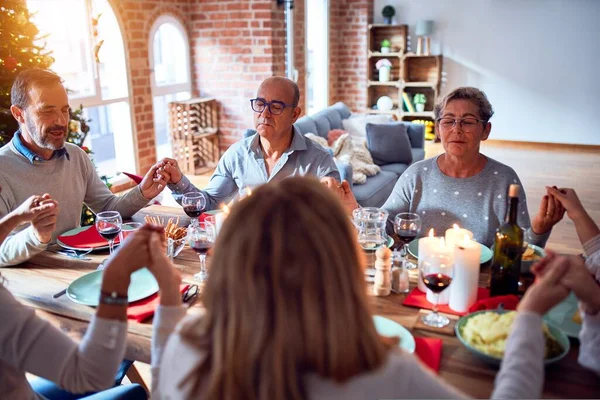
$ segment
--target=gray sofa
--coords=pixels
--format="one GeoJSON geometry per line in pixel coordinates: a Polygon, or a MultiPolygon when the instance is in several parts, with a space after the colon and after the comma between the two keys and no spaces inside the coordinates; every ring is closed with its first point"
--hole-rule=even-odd
{"type": "MultiPolygon", "coordinates": [[[[381,172],[367,179],[366,183],[352,185],[352,190],[359,204],[364,207],[371,206],[380,208],[389,196],[397,180],[410,164],[399,162],[387,162],[374,156],[375,163],[381,167],[381,172]]],[[[302,134],[313,133],[327,139],[328,131],[335,129],[344,129],[342,120],[350,118],[352,112],[344,103],[339,102],[310,116],[305,116],[297,120],[294,125],[302,134]]],[[[394,129],[393,127],[399,125],[405,126],[411,149],[412,163],[424,159],[425,154],[424,147],[424,125],[405,122],[389,123],[389,129],[394,129]]],[[[349,164],[336,162],[342,179],[346,179],[352,184],[352,170],[349,164]]],[[[255,133],[255,130],[248,130],[244,133],[246,137],[255,133]]],[[[375,145],[367,139],[367,145],[370,149],[375,145]]]]}

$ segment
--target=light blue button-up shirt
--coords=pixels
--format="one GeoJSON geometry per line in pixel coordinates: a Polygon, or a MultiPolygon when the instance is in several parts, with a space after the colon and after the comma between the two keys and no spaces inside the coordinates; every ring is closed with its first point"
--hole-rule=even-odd
{"type": "MultiPolygon", "coordinates": [[[[43,162],[45,161],[41,156],[34,152],[28,149],[23,143],[21,137],[21,133],[18,129],[13,136],[12,140],[15,148],[33,164],[37,161],[38,162],[43,162]]],[[[67,160],[70,160],[70,157],[65,147],[59,149],[54,151],[51,159],[57,158],[65,156],[67,160]]]]}
{"type": "Polygon", "coordinates": [[[282,155],[269,175],[266,168],[264,155],[259,142],[260,135],[255,134],[234,144],[223,154],[207,186],[203,191],[196,188],[185,175],[177,184],[169,184],[175,198],[179,202],[182,194],[190,192],[202,192],[207,198],[207,210],[215,209],[238,194],[243,194],[247,187],[254,187],[270,182],[278,181],[291,176],[298,176],[311,175],[317,178],[330,177],[340,180],[340,176],[332,156],[326,149],[304,136],[294,128],[291,145],[282,155]]]}

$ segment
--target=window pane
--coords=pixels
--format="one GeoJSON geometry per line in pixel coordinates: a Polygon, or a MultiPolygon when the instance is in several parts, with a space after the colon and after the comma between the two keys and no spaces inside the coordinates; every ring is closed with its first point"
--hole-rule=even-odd
{"type": "Polygon", "coordinates": [[[107,100],[126,97],[128,96],[128,83],[127,79],[125,55],[122,37],[119,26],[113,11],[107,0],[93,0],[93,17],[96,18],[101,14],[98,20],[98,40],[104,40],[98,54],[99,62],[98,67],[100,79],[102,100],[107,100]]]}
{"type": "Polygon", "coordinates": [[[153,57],[155,84],[161,86],[178,83],[185,83],[189,81],[187,54],[188,52],[183,35],[175,24],[171,23],[164,23],[159,27],[154,36],[153,41],[153,57]]]}
{"type": "Polygon", "coordinates": [[[326,107],[328,102],[328,27],[328,9],[327,0],[308,0],[306,3],[306,15],[311,17],[306,19],[306,30],[307,34],[306,45],[307,45],[306,58],[307,114],[310,115],[326,107]]]}
{"type": "Polygon", "coordinates": [[[94,153],[93,158],[99,174],[102,175],[114,176],[117,171],[135,172],[135,158],[133,153],[121,155],[119,149],[128,148],[127,143],[121,143],[125,139],[129,140],[132,136],[130,113],[128,102],[119,102],[108,105],[84,108],[87,118],[91,119],[90,126],[90,130],[86,141],[89,141],[89,146],[94,153]]]}
{"type": "Polygon", "coordinates": [[[190,92],[178,92],[178,93],[161,96],[155,96],[153,101],[155,122],[156,141],[157,155],[158,159],[172,156],[172,151],[169,130],[168,103],[177,100],[185,100],[190,98],[190,92]]]}
{"type": "Polygon", "coordinates": [[[86,10],[86,2],[81,0],[27,0],[27,6],[31,12],[36,12],[33,21],[40,31],[41,35],[48,35],[40,41],[46,44],[46,49],[51,51],[56,63],[50,68],[64,79],[66,88],[70,90],[69,98],[87,97],[95,95],[95,88],[91,46],[88,21],[88,14],[86,10]]]}

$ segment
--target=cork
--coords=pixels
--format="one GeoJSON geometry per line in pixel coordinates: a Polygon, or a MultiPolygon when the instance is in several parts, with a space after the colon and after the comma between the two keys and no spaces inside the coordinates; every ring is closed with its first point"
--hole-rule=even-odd
{"type": "Polygon", "coordinates": [[[511,184],[509,187],[508,197],[518,197],[519,195],[520,190],[520,186],[516,184],[511,184]]]}

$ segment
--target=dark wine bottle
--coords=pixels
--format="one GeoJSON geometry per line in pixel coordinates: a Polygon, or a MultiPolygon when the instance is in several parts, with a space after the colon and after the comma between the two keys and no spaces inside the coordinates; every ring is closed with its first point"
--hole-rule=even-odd
{"type": "Polygon", "coordinates": [[[509,187],[508,195],[509,201],[509,206],[504,223],[500,226],[495,235],[494,250],[490,279],[490,295],[495,296],[513,294],[517,295],[519,292],[519,283],[521,267],[521,258],[523,250],[523,240],[524,234],[523,230],[517,223],[517,217],[520,186],[513,184],[509,187]]]}

